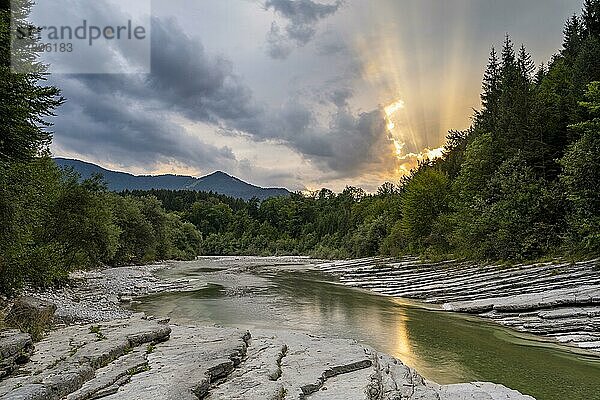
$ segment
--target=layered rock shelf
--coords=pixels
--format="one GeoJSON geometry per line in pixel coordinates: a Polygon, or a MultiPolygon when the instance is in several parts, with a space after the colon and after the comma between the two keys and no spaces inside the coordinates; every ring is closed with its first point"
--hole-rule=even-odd
{"type": "Polygon", "coordinates": [[[415,258],[396,260],[376,258],[323,263],[317,266],[320,270],[337,275],[343,284],[373,291],[385,295],[417,300],[427,303],[440,304],[444,310],[468,313],[487,318],[519,331],[531,333],[586,350],[600,352],[600,260],[574,263],[544,263],[508,266],[486,265],[450,261],[433,263],[421,262],[415,258]]]}
{"type": "Polygon", "coordinates": [[[8,400],[83,400],[90,399],[123,400],[155,399],[168,400],[213,400],[342,399],[389,400],[396,399],[447,400],[477,399],[482,400],[505,399],[523,400],[532,398],[502,386],[489,383],[441,385],[426,381],[415,371],[395,359],[350,340],[316,337],[305,333],[278,331],[262,331],[250,332],[231,328],[170,325],[165,321],[135,315],[129,318],[105,323],[66,327],[53,332],[37,344],[31,360],[6,379],[0,381],[0,398],[8,400]]]}

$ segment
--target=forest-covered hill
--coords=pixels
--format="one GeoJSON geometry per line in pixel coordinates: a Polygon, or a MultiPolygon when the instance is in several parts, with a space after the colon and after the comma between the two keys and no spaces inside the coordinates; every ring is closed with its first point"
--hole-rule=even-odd
{"type": "Polygon", "coordinates": [[[255,198],[262,200],[277,196],[286,196],[291,193],[285,188],[264,188],[250,184],[221,171],[217,171],[208,175],[198,178],[190,176],[174,175],[170,174],[162,175],[137,175],[109,170],[92,163],[77,160],[55,157],[54,161],[62,168],[72,168],[83,179],[88,179],[95,175],[101,175],[109,190],[117,192],[128,190],[148,190],[155,189],[178,190],[186,190],[210,192],[248,200],[255,198]]]}

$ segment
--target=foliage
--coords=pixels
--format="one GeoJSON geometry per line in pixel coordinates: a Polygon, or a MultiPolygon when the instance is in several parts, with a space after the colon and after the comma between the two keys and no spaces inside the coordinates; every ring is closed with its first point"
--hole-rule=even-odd
{"type": "Polygon", "coordinates": [[[67,170],[63,175],[60,184],[60,190],[46,229],[45,236],[41,239],[47,242],[55,242],[60,248],[68,270],[97,266],[110,260],[116,252],[120,232],[113,222],[113,216],[107,202],[109,197],[101,180],[97,177],[78,183],[78,176],[67,170]]]}
{"type": "Polygon", "coordinates": [[[600,254],[600,82],[593,82],[588,87],[585,101],[579,103],[587,109],[592,119],[577,124],[571,125],[571,129],[580,133],[580,139],[570,145],[561,162],[564,169],[560,179],[566,193],[570,207],[568,217],[569,228],[568,247],[584,254],[600,254]]]}
{"type": "MultiPolygon", "coordinates": [[[[47,76],[45,66],[39,63],[36,53],[25,48],[20,50],[20,67],[26,67],[27,73],[14,73],[11,69],[10,32],[11,2],[3,0],[0,6],[0,130],[0,257],[0,293],[14,295],[26,284],[42,287],[61,283],[71,270],[106,264],[113,265],[129,262],[143,262],[166,258],[192,259],[200,250],[201,235],[191,224],[183,222],[178,215],[166,212],[155,198],[127,198],[108,192],[99,176],[83,181],[71,171],[61,171],[49,156],[47,148],[51,141],[50,124],[47,119],[63,101],[57,88],[43,85],[47,76]]],[[[26,19],[32,3],[27,0],[12,1],[14,15],[18,24],[27,24],[26,19]]]]}
{"type": "Polygon", "coordinates": [[[25,47],[14,59],[21,59],[22,63],[30,72],[26,74],[11,72],[11,61],[12,63],[10,38],[11,14],[17,26],[27,25],[26,18],[33,2],[26,0],[12,1],[13,13],[11,13],[11,0],[1,0],[0,7],[0,99],[0,131],[2,135],[0,139],[0,164],[11,162],[30,160],[44,150],[51,141],[51,133],[46,129],[51,125],[46,118],[53,116],[53,111],[63,103],[64,99],[60,96],[60,92],[56,87],[39,85],[47,78],[45,66],[37,61],[37,54],[25,47]]]}
{"type": "Polygon", "coordinates": [[[55,242],[49,243],[41,239],[45,236],[45,229],[51,217],[54,203],[59,195],[60,175],[50,159],[44,158],[31,162],[21,162],[12,164],[0,171],[0,210],[2,223],[0,227],[0,287],[3,293],[9,293],[20,288],[23,284],[24,279],[29,278],[36,284],[41,285],[49,284],[56,278],[65,275],[64,266],[59,263],[60,251],[55,242]]]}
{"type": "Polygon", "coordinates": [[[24,283],[42,287],[62,282],[71,270],[91,267],[103,264],[108,265],[149,262],[161,259],[192,259],[200,252],[201,234],[192,224],[184,222],[174,213],[167,213],[155,197],[126,197],[106,192],[103,183],[98,177],[81,182],[73,172],[60,170],[48,156],[28,162],[12,163],[9,168],[0,171],[0,209],[2,220],[0,227],[0,291],[9,295],[20,289],[24,283]]]}
{"type": "Polygon", "coordinates": [[[415,174],[405,187],[401,200],[402,214],[401,225],[403,232],[403,236],[407,242],[408,247],[410,251],[418,251],[423,249],[427,244],[438,216],[448,211],[449,180],[446,175],[431,168],[423,168],[415,174]]]}

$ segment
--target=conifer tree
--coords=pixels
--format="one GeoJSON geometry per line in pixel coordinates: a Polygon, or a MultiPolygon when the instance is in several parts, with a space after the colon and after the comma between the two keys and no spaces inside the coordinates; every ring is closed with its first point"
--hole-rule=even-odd
{"type": "Polygon", "coordinates": [[[501,69],[503,81],[509,77],[509,75],[514,73],[517,67],[516,61],[516,57],[513,43],[508,34],[506,34],[504,42],[501,55],[502,63],[501,69]]]}
{"type": "Polygon", "coordinates": [[[563,31],[564,35],[563,44],[563,48],[561,54],[565,57],[570,60],[574,58],[579,50],[582,43],[583,37],[583,27],[580,19],[577,15],[573,15],[566,23],[563,31]]]}
{"type": "Polygon", "coordinates": [[[535,64],[532,59],[530,55],[523,44],[520,48],[517,60],[517,64],[521,73],[522,77],[524,77],[527,82],[531,82],[535,68],[535,64]]]}
{"type": "Polygon", "coordinates": [[[561,160],[563,171],[560,180],[564,188],[571,206],[569,218],[569,250],[581,251],[596,256],[600,254],[600,82],[593,82],[587,86],[586,101],[580,102],[580,105],[588,110],[590,117],[588,121],[572,125],[570,128],[578,132],[581,136],[579,140],[570,145],[565,155],[561,160]]]}
{"type": "Polygon", "coordinates": [[[500,96],[501,84],[501,65],[496,50],[492,47],[488,61],[487,67],[483,77],[481,98],[482,106],[481,110],[477,111],[475,115],[476,126],[480,129],[476,131],[487,132],[492,131],[496,125],[495,121],[497,114],[500,96]]]}
{"type": "Polygon", "coordinates": [[[501,75],[500,64],[495,48],[492,47],[489,58],[488,64],[484,74],[482,87],[483,91],[481,95],[482,105],[484,110],[491,112],[495,111],[499,95],[500,87],[500,79],[501,75]]]}
{"type": "Polygon", "coordinates": [[[584,23],[584,27],[586,35],[591,36],[600,36],[600,0],[585,0],[583,10],[582,18],[584,23]]]}
{"type": "Polygon", "coordinates": [[[501,88],[499,101],[499,105],[496,118],[497,122],[496,126],[491,130],[493,141],[499,152],[499,161],[504,160],[505,153],[509,153],[516,147],[521,148],[518,138],[521,132],[521,128],[518,117],[521,108],[519,88],[522,80],[515,53],[513,43],[507,34],[503,47],[501,55],[502,60],[501,71],[501,88]]]}
{"type": "Polygon", "coordinates": [[[38,62],[38,54],[30,48],[23,48],[18,55],[21,63],[29,65],[29,73],[15,73],[11,68],[12,59],[11,54],[11,15],[16,26],[27,26],[28,23],[26,19],[32,4],[30,0],[20,0],[12,2],[12,10],[10,0],[0,0],[0,100],[0,163],[29,160],[50,144],[51,134],[47,129],[51,124],[47,122],[47,118],[53,115],[53,110],[63,102],[59,89],[52,86],[44,86],[39,83],[47,79],[46,67],[38,62]]]}
{"type": "Polygon", "coordinates": [[[540,85],[546,76],[548,72],[547,68],[545,63],[542,62],[538,68],[535,75],[533,82],[537,85],[540,85]]]}

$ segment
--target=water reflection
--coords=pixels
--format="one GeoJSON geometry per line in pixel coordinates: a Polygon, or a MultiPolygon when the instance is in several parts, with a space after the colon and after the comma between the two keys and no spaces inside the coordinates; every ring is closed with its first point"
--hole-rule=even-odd
{"type": "Polygon", "coordinates": [[[417,358],[413,352],[415,344],[411,343],[409,333],[407,326],[407,322],[408,318],[403,310],[399,310],[399,312],[393,314],[392,316],[395,327],[394,343],[392,345],[395,349],[394,356],[403,360],[407,364],[416,366],[418,363],[417,358]]]}
{"type": "Polygon", "coordinates": [[[236,326],[248,329],[256,328],[304,330],[316,334],[356,339],[394,356],[416,369],[427,378],[440,383],[454,383],[478,380],[499,382],[540,399],[558,400],[571,399],[600,400],[599,384],[600,366],[598,359],[574,354],[551,344],[539,342],[526,335],[518,336],[502,328],[475,319],[433,310],[427,310],[405,301],[383,297],[328,282],[326,277],[311,270],[259,270],[254,273],[198,270],[207,266],[190,263],[196,268],[181,268],[164,272],[167,277],[195,276],[201,289],[195,292],[182,294],[165,294],[149,297],[135,307],[139,310],[156,315],[167,315],[176,320],[236,326]]]}

